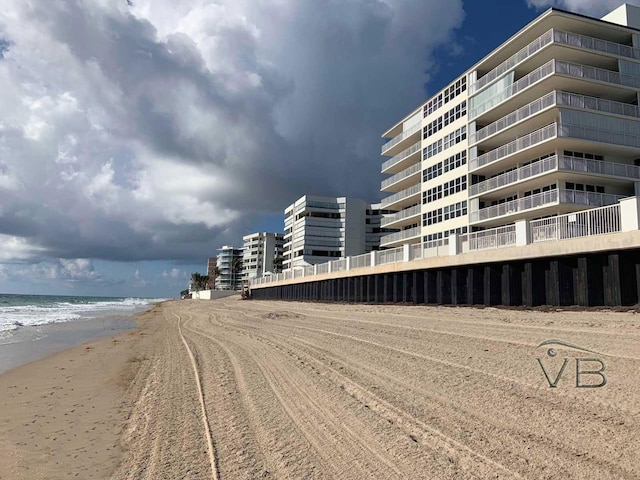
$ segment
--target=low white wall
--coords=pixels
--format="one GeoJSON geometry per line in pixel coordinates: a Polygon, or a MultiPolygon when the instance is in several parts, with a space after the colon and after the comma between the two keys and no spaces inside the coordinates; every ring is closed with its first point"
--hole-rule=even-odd
{"type": "Polygon", "coordinates": [[[192,299],[207,300],[212,300],[229,297],[229,296],[238,295],[239,293],[235,291],[207,290],[202,290],[204,291],[192,292],[192,299]]]}

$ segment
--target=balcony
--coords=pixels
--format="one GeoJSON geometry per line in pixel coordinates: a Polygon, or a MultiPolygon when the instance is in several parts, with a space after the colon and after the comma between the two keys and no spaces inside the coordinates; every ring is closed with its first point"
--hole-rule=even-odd
{"type": "Polygon", "coordinates": [[[556,170],[558,166],[558,160],[556,155],[540,160],[519,168],[488,179],[477,184],[470,186],[469,191],[469,196],[471,197],[486,193],[490,191],[508,186],[541,174],[556,170]]]}
{"type": "Polygon", "coordinates": [[[501,204],[477,210],[470,213],[470,223],[478,223],[493,219],[500,217],[504,217],[543,207],[561,204],[566,204],[585,205],[597,207],[614,204],[618,202],[624,196],[591,192],[556,189],[521,198],[501,204]]]}
{"type": "Polygon", "coordinates": [[[385,235],[380,238],[380,242],[381,246],[390,244],[405,240],[411,239],[415,237],[419,237],[421,234],[421,227],[414,227],[409,229],[387,235],[385,235]]]}
{"type": "Polygon", "coordinates": [[[384,215],[381,221],[381,227],[386,228],[398,228],[391,225],[398,222],[412,218],[421,214],[421,205],[416,205],[409,208],[393,214],[384,215]]]}
{"type": "Polygon", "coordinates": [[[415,183],[420,180],[418,175],[421,171],[421,162],[417,162],[419,163],[414,164],[402,171],[386,179],[381,182],[381,190],[384,190],[392,186],[399,187],[406,187],[405,183],[415,183]],[[412,182],[408,182],[414,177],[416,177],[412,182]]]}
{"type": "Polygon", "coordinates": [[[469,113],[469,119],[474,120],[495,107],[538,82],[554,74],[561,75],[576,79],[601,82],[635,89],[640,88],[640,78],[610,70],[558,60],[551,60],[529,73],[478,105],[471,98],[469,113]]]}
{"type": "Polygon", "coordinates": [[[556,137],[558,130],[556,123],[544,127],[528,134],[496,149],[490,151],[478,157],[471,159],[469,163],[469,172],[474,171],[480,168],[503,159],[506,157],[514,154],[556,137]]]}
{"type": "MultiPolygon", "coordinates": [[[[395,168],[393,167],[402,167],[405,163],[409,163],[408,159],[413,155],[421,151],[421,141],[418,142],[391,158],[382,163],[381,173],[396,173],[390,170],[395,168]]],[[[419,156],[415,159],[419,164],[421,159],[419,156]]]]}
{"type": "Polygon", "coordinates": [[[582,49],[605,53],[638,60],[640,57],[640,50],[630,46],[604,40],[574,33],[551,29],[496,67],[480,78],[469,87],[470,94],[473,94],[486,86],[551,43],[556,43],[567,46],[582,48],[582,49]]]}
{"type": "Polygon", "coordinates": [[[396,208],[401,208],[404,204],[408,204],[412,201],[416,202],[419,198],[421,191],[421,184],[417,184],[388,197],[382,199],[381,203],[381,207],[384,209],[388,208],[392,205],[396,205],[396,208]]]}
{"type": "Polygon", "coordinates": [[[552,106],[570,106],[588,110],[615,114],[640,118],[640,107],[626,103],[607,100],[599,98],[560,91],[553,91],[509,114],[479,130],[470,136],[470,144],[478,143],[511,127],[516,124],[536,115],[543,110],[552,106]]]}
{"type": "Polygon", "coordinates": [[[421,122],[418,122],[417,124],[409,128],[398,135],[389,141],[384,144],[381,148],[381,154],[383,155],[387,154],[392,155],[398,152],[399,147],[403,141],[411,137],[416,136],[416,138],[420,138],[418,134],[421,132],[421,122]]]}

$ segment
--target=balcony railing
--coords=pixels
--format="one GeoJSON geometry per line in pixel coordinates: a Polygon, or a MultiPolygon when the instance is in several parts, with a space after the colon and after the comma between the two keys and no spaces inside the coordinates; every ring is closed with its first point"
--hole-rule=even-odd
{"type": "Polygon", "coordinates": [[[380,239],[380,243],[381,245],[395,242],[400,241],[420,235],[421,231],[420,227],[414,227],[402,231],[382,236],[380,239]]]}
{"type": "Polygon", "coordinates": [[[391,263],[395,263],[404,261],[404,251],[403,247],[397,247],[397,248],[386,250],[377,251],[375,254],[376,256],[376,264],[378,265],[391,263]]]}
{"type": "Polygon", "coordinates": [[[383,172],[395,165],[399,163],[409,156],[416,153],[420,151],[421,147],[421,142],[419,141],[395,156],[383,162],[381,170],[383,172]]]}
{"type": "Polygon", "coordinates": [[[413,195],[420,193],[421,189],[421,185],[417,184],[401,191],[395,194],[385,198],[381,200],[381,205],[383,208],[387,206],[402,200],[413,195]]]}
{"type": "Polygon", "coordinates": [[[530,243],[536,243],[550,241],[555,241],[573,238],[612,233],[621,231],[620,210],[620,204],[615,204],[599,208],[532,221],[530,223],[530,243]]]}
{"type": "Polygon", "coordinates": [[[542,97],[488,125],[470,136],[470,143],[477,143],[484,139],[508,128],[519,122],[535,115],[544,109],[556,105],[564,105],[589,110],[616,114],[640,118],[640,107],[622,102],[617,102],[598,98],[561,91],[555,91],[549,93],[542,97]]]}
{"type": "Polygon", "coordinates": [[[362,268],[371,266],[371,253],[359,255],[358,256],[350,257],[350,269],[358,268],[362,268]]]}
{"type": "Polygon", "coordinates": [[[459,239],[460,249],[460,253],[466,253],[472,251],[501,248],[516,245],[516,231],[515,224],[503,226],[487,230],[465,234],[461,235],[459,239]]]}
{"type": "Polygon", "coordinates": [[[494,162],[548,140],[557,136],[557,126],[555,123],[546,126],[536,131],[530,133],[498,148],[490,151],[478,157],[471,159],[469,163],[469,170],[471,171],[494,162]]]}
{"type": "Polygon", "coordinates": [[[563,203],[586,205],[597,207],[617,203],[623,196],[591,192],[558,189],[554,189],[500,204],[471,212],[470,218],[472,223],[491,219],[549,205],[563,203]]]}
{"type": "Polygon", "coordinates": [[[419,163],[414,164],[402,171],[386,179],[381,182],[381,189],[385,189],[387,187],[421,171],[421,162],[417,162],[419,163]]]}
{"type": "Polygon", "coordinates": [[[412,135],[421,130],[421,122],[418,122],[417,124],[404,131],[389,141],[384,144],[381,148],[381,153],[383,154],[390,149],[405,139],[412,135]]]}
{"type": "Polygon", "coordinates": [[[569,76],[575,78],[586,79],[626,86],[636,88],[640,88],[640,77],[638,77],[600,68],[555,60],[551,60],[520,79],[480,104],[476,105],[469,109],[469,118],[472,120],[535,83],[553,74],[557,74],[569,76]]]}
{"type": "Polygon", "coordinates": [[[614,132],[591,128],[582,126],[563,123],[559,130],[559,135],[563,137],[569,137],[576,138],[598,142],[607,143],[637,148],[640,148],[640,136],[638,135],[620,132],[614,132]]]}
{"type": "Polygon", "coordinates": [[[409,208],[393,214],[384,215],[381,221],[381,228],[400,220],[418,215],[421,213],[421,205],[416,205],[409,208]]]}
{"type": "Polygon", "coordinates": [[[629,46],[579,34],[551,29],[539,37],[509,58],[480,78],[470,86],[470,93],[473,94],[501,76],[505,73],[537,52],[550,43],[556,42],[565,45],[573,46],[597,51],[634,59],[640,59],[640,50],[629,46]]]}
{"type": "Polygon", "coordinates": [[[473,185],[469,188],[469,195],[474,196],[480,194],[515,183],[542,173],[554,170],[558,167],[558,161],[556,155],[536,161],[530,164],[488,179],[477,184],[473,185]]]}
{"type": "Polygon", "coordinates": [[[536,161],[530,164],[488,179],[470,187],[469,192],[470,196],[478,195],[492,190],[510,185],[543,173],[549,172],[557,169],[571,171],[615,176],[635,180],[640,179],[640,167],[632,165],[581,158],[569,156],[561,156],[559,161],[556,155],[536,161]]]}

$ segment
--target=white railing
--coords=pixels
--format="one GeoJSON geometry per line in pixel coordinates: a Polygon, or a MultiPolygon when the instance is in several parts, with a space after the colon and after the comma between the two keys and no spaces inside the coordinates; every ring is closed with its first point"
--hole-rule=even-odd
{"type": "Polygon", "coordinates": [[[391,263],[396,263],[405,261],[404,256],[404,247],[397,247],[397,248],[386,250],[380,250],[375,253],[376,257],[376,265],[379,265],[391,263]]]}
{"type": "Polygon", "coordinates": [[[558,167],[562,170],[567,170],[592,173],[615,176],[634,179],[640,179],[640,167],[633,165],[602,161],[593,159],[579,158],[571,156],[561,156],[558,167]]]}
{"type": "Polygon", "coordinates": [[[569,32],[553,30],[553,41],[572,46],[599,51],[629,58],[640,59],[640,50],[630,46],[604,40],[597,38],[569,32]]]}
{"type": "Polygon", "coordinates": [[[421,184],[417,184],[412,186],[386,198],[382,199],[381,204],[383,208],[397,202],[421,192],[421,184]]]}
{"type": "Polygon", "coordinates": [[[477,143],[510,127],[517,123],[537,114],[541,111],[555,105],[563,105],[581,108],[582,109],[616,114],[625,116],[640,117],[640,107],[626,103],[613,101],[561,91],[553,91],[541,97],[479,130],[470,136],[470,144],[477,143]]]}
{"type": "Polygon", "coordinates": [[[337,272],[341,271],[346,270],[346,258],[342,258],[337,260],[331,261],[331,271],[333,272],[337,272]]]}
{"type": "Polygon", "coordinates": [[[553,123],[544,127],[488,152],[478,157],[470,159],[469,166],[470,172],[481,167],[505,158],[518,152],[548,140],[557,136],[557,124],[553,123]]]}
{"type": "Polygon", "coordinates": [[[419,122],[405,131],[404,131],[389,141],[384,144],[381,148],[381,153],[383,154],[390,149],[405,139],[412,135],[421,130],[421,122],[419,122]]]}
{"type": "Polygon", "coordinates": [[[370,267],[371,265],[371,254],[367,253],[368,254],[357,255],[359,256],[350,257],[350,269],[370,267]]]}
{"type": "MultiPolygon", "coordinates": [[[[311,276],[344,271],[348,263],[349,270],[357,268],[374,268],[378,265],[415,261],[443,256],[468,253],[474,251],[511,247],[516,245],[517,234],[515,224],[511,224],[491,229],[457,236],[457,244],[454,250],[450,244],[451,237],[413,245],[378,251],[352,257],[335,260],[312,266],[300,267],[280,273],[250,280],[251,285],[260,285],[311,276]],[[408,251],[408,259],[404,256],[408,251]]],[[[619,204],[615,203],[607,206],[533,221],[529,221],[529,237],[521,239],[523,244],[562,240],[581,237],[607,234],[622,231],[622,219],[619,204]]],[[[556,198],[561,197],[574,203],[584,204],[618,200],[623,197],[612,195],[607,195],[590,192],[578,192],[555,190],[543,194],[555,194],[556,198]]],[[[520,200],[529,200],[533,197],[526,197],[520,200]]],[[[524,229],[518,232],[528,231],[524,229]]]]}
{"type": "Polygon", "coordinates": [[[472,94],[479,90],[501,76],[506,72],[532,55],[553,41],[553,37],[552,30],[549,30],[496,67],[481,77],[474,83],[470,87],[470,93],[472,94]]]}
{"type": "Polygon", "coordinates": [[[554,170],[558,167],[557,155],[542,159],[525,166],[504,173],[473,185],[469,189],[469,195],[474,196],[521,181],[539,174],[554,170]]]}
{"type": "Polygon", "coordinates": [[[640,148],[640,136],[638,135],[620,132],[614,132],[601,130],[572,124],[562,123],[559,130],[559,136],[566,137],[576,138],[593,141],[640,148]]]}
{"type": "Polygon", "coordinates": [[[382,163],[381,172],[383,172],[402,161],[406,158],[412,155],[421,150],[421,141],[418,142],[391,158],[387,160],[382,163]]]}
{"type": "Polygon", "coordinates": [[[380,240],[380,244],[382,245],[399,241],[414,237],[420,235],[421,231],[420,227],[415,227],[407,229],[398,232],[382,236],[381,236],[380,240]]]}
{"type": "Polygon", "coordinates": [[[461,253],[465,253],[472,251],[501,248],[516,245],[516,231],[515,224],[503,226],[487,230],[465,234],[460,236],[460,249],[461,253]]]}
{"type": "Polygon", "coordinates": [[[474,119],[537,82],[553,74],[557,74],[569,76],[575,78],[581,78],[637,88],[640,88],[640,77],[624,74],[614,71],[595,67],[556,60],[550,60],[550,61],[511,84],[483,102],[474,106],[469,109],[469,120],[474,119]]]}
{"type": "Polygon", "coordinates": [[[555,241],[573,238],[612,233],[621,231],[620,212],[620,205],[616,204],[595,209],[536,220],[530,222],[530,243],[536,243],[550,241],[555,241]]]}
{"type": "Polygon", "coordinates": [[[508,71],[540,50],[547,45],[554,42],[572,46],[604,52],[629,58],[640,59],[640,50],[629,46],[579,34],[551,29],[543,34],[525,47],[480,78],[469,87],[470,93],[473,94],[501,76],[508,71]]]}
{"type": "Polygon", "coordinates": [[[421,162],[417,162],[419,163],[414,164],[402,171],[386,179],[381,182],[381,189],[385,189],[387,187],[421,171],[421,162]]]}
{"type": "Polygon", "coordinates": [[[539,207],[552,204],[565,203],[594,206],[603,206],[617,203],[624,196],[592,192],[558,189],[554,189],[489,207],[470,212],[471,222],[477,222],[512,214],[539,207]]]}
{"type": "Polygon", "coordinates": [[[418,215],[421,213],[421,205],[416,205],[396,213],[392,214],[386,214],[382,216],[381,223],[381,228],[400,220],[418,215]]]}

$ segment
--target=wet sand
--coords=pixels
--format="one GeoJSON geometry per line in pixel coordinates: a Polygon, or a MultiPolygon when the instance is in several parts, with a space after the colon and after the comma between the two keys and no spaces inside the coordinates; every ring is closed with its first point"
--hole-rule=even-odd
{"type": "MultiPolygon", "coordinates": [[[[0,468],[0,479],[112,478],[117,479],[358,479],[539,478],[590,479],[640,478],[640,453],[636,445],[640,434],[640,317],[632,312],[540,312],[442,307],[349,305],[230,300],[166,302],[143,315],[136,330],[74,348],[0,375],[0,468]],[[576,388],[576,358],[598,358],[606,364],[607,384],[600,388],[576,388]],[[587,352],[557,344],[555,357],[538,344],[556,338],[593,351],[587,352]],[[540,358],[554,380],[566,358],[568,366],[551,389],[536,359],[540,358]]],[[[583,383],[598,385],[601,376],[583,373],[583,383]]],[[[598,369],[594,362],[582,365],[582,371],[598,369]]]]}

